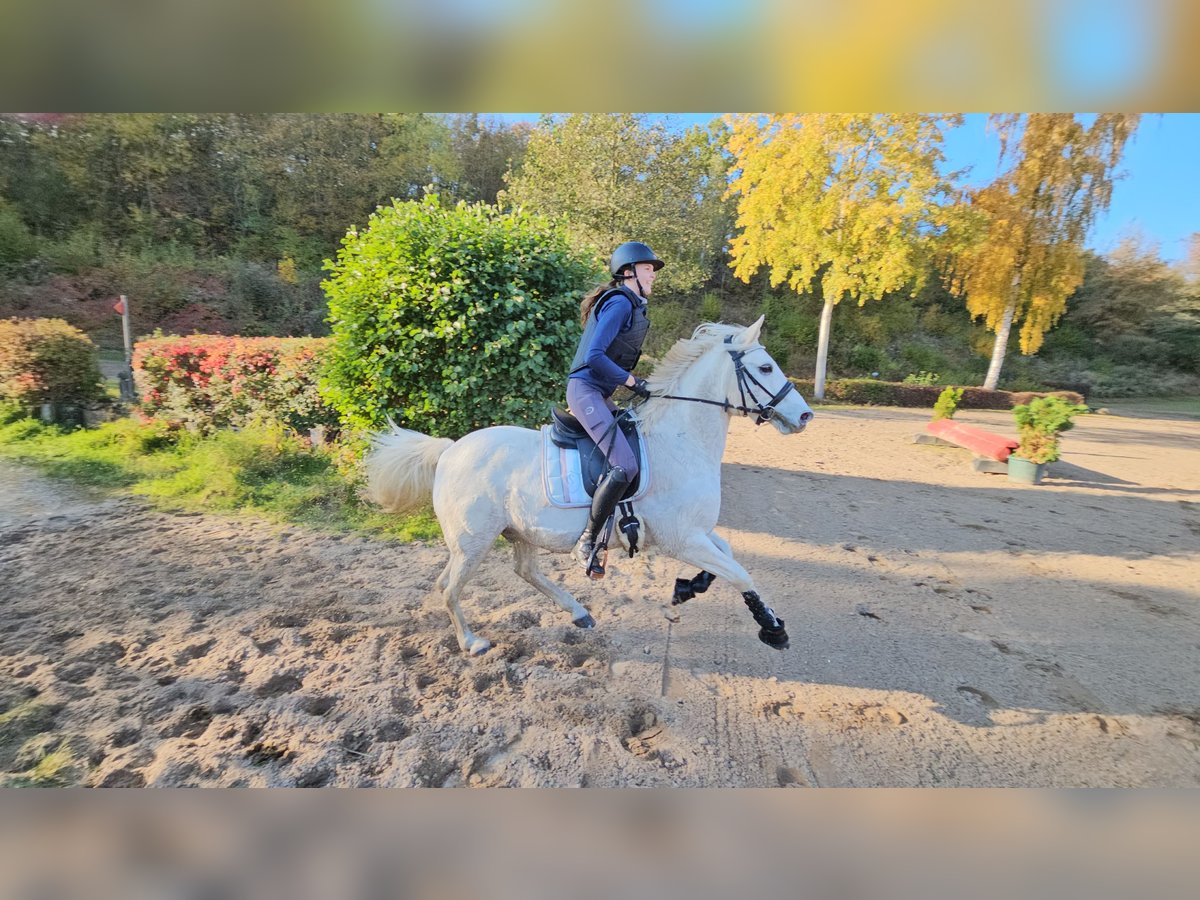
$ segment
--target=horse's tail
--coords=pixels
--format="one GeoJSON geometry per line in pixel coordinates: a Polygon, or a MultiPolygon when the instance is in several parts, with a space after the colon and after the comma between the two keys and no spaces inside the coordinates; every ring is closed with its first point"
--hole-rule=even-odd
{"type": "Polygon", "coordinates": [[[388,512],[400,513],[412,509],[431,497],[437,463],[440,457],[453,443],[451,439],[431,437],[412,430],[401,428],[389,420],[390,430],[371,436],[372,447],[365,459],[367,478],[366,496],[388,512]]]}

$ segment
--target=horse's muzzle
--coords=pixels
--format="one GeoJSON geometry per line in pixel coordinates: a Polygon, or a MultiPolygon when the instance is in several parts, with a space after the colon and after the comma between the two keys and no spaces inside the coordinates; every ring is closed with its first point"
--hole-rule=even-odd
{"type": "Polygon", "coordinates": [[[796,434],[801,433],[813,418],[813,413],[806,403],[798,394],[793,394],[794,399],[799,403],[801,410],[795,410],[790,397],[787,406],[792,407],[786,414],[778,408],[773,409],[770,420],[782,434],[796,434]]]}

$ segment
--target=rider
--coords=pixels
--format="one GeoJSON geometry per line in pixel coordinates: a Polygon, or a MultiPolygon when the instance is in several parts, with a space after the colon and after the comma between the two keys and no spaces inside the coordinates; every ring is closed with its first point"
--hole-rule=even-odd
{"type": "Polygon", "coordinates": [[[603,561],[595,558],[596,537],[639,470],[638,461],[621,429],[615,425],[615,406],[609,398],[622,384],[643,399],[650,395],[645,381],[634,376],[631,371],[636,365],[649,324],[645,307],[658,271],[666,264],[645,243],[630,241],[617,246],[610,259],[612,281],[589,294],[581,304],[583,334],[571,368],[567,388],[567,406],[604,453],[611,467],[595,488],[588,523],[571,553],[590,575],[597,578],[604,576],[603,561]]]}

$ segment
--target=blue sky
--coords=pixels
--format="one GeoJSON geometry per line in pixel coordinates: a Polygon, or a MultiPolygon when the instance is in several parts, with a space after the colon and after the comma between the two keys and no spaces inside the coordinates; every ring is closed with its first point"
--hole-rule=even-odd
{"type": "MultiPolygon", "coordinates": [[[[1115,183],[1111,207],[1096,220],[1087,245],[1102,254],[1111,251],[1124,235],[1139,231],[1150,241],[1157,243],[1162,257],[1171,263],[1186,256],[1190,234],[1200,230],[1200,117],[1196,113],[1146,114],[1126,150],[1119,169],[1125,176],[1115,183]]],[[[953,168],[971,168],[966,180],[972,184],[983,184],[996,176],[1000,141],[988,130],[986,114],[967,114],[963,126],[947,134],[945,147],[948,164],[953,168]]],[[[673,113],[660,115],[673,127],[683,129],[692,125],[708,123],[720,113],[673,113]]],[[[536,113],[493,114],[507,121],[536,121],[536,113]]]]}

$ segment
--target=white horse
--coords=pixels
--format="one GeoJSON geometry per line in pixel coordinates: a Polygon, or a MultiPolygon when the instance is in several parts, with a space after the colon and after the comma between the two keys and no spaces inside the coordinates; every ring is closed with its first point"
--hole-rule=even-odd
{"type": "MultiPolygon", "coordinates": [[[[654,545],[664,554],[703,570],[697,577],[677,580],[674,603],[706,590],[715,575],[728,579],[742,593],[760,629],[759,638],[780,650],[789,644],[783,621],[759,598],[749,573],[734,559],[729,545],[714,532],[720,508],[720,468],[731,414],[756,415],[758,424],[769,420],[783,435],[802,432],[813,412],[759,342],[762,318],[749,327],[717,324],[701,325],[691,338],[678,341],[647,380],[652,396],[636,409],[652,480],[636,507],[643,526],[642,547],[654,545]]],[[[461,649],[473,655],[485,653],[491,643],[469,629],[458,601],[465,585],[501,534],[513,545],[515,572],[567,612],[578,627],[593,628],[593,617],[572,595],[537,570],[536,548],[568,553],[585,526],[587,508],[563,509],[550,505],[543,486],[539,431],[510,426],[487,427],[452,441],[393,426],[390,431],[376,435],[366,461],[368,497],[388,511],[403,512],[431,498],[451,556],[436,585],[443,594],[461,649]]]]}

